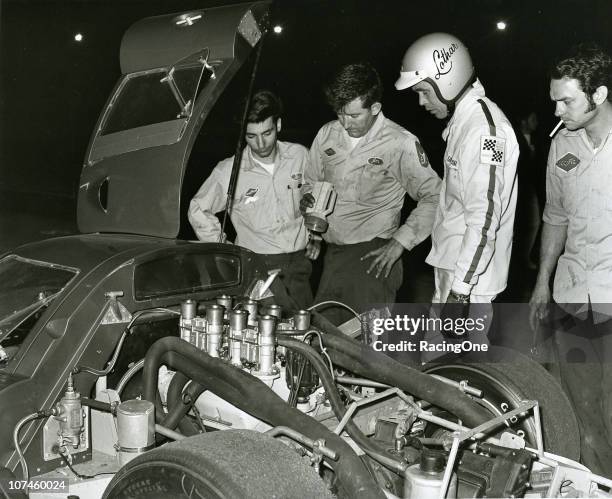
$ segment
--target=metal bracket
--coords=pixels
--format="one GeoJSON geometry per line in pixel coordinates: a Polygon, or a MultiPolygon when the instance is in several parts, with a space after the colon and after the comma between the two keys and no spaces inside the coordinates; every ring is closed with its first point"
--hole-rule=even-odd
{"type": "MultiPolygon", "coordinates": [[[[401,399],[410,404],[410,406],[415,407],[415,406],[410,397],[405,394],[398,388],[392,388],[373,396],[361,399],[362,400],[355,401],[349,406],[345,414],[334,431],[337,435],[341,434],[344,428],[353,415],[360,406],[368,405],[385,398],[393,396],[397,396],[401,399]]],[[[420,408],[417,409],[422,412],[420,408]]]]}
{"type": "Polygon", "coordinates": [[[313,442],[312,451],[311,461],[317,474],[319,474],[320,470],[320,465],[323,459],[323,450],[325,447],[325,439],[318,439],[313,442]]]}
{"type": "Polygon", "coordinates": [[[101,325],[128,323],[132,320],[132,316],[126,307],[119,302],[118,298],[124,295],[123,291],[110,291],[105,293],[105,295],[108,299],[108,307],[101,321],[101,325]]]}
{"type": "Polygon", "coordinates": [[[467,394],[472,395],[478,398],[482,398],[483,395],[481,390],[470,386],[469,385],[467,380],[462,380],[458,382],[442,376],[434,374],[429,374],[433,377],[444,383],[455,387],[461,391],[467,394]]]}
{"type": "Polygon", "coordinates": [[[338,460],[338,454],[333,450],[326,446],[324,439],[318,439],[314,441],[301,433],[288,427],[280,426],[270,429],[265,433],[273,437],[282,436],[286,436],[312,450],[312,454],[311,461],[314,465],[318,474],[320,468],[320,464],[324,457],[334,461],[338,460]]]}
{"type": "Polygon", "coordinates": [[[485,432],[502,424],[513,417],[526,413],[528,410],[533,409],[536,426],[536,439],[538,456],[544,456],[542,433],[539,406],[538,401],[527,401],[521,402],[517,408],[513,410],[491,419],[471,429],[459,429],[455,430],[452,436],[452,442],[446,468],[443,477],[442,485],[440,491],[440,499],[445,498],[452,474],[459,448],[460,443],[466,440],[473,440],[485,435],[485,432]]]}

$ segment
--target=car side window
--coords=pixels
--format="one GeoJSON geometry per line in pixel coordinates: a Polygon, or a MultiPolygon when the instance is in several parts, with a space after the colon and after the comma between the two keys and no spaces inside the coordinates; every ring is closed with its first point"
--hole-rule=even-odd
{"type": "MultiPolygon", "coordinates": [[[[151,72],[135,73],[126,77],[114,98],[114,102],[103,122],[100,134],[102,136],[132,129],[187,117],[186,110],[181,108],[184,104],[173,93],[170,85],[166,83],[168,72],[163,70],[156,70],[151,72]]],[[[179,68],[172,72],[172,77],[177,89],[185,103],[189,102],[191,107],[196,95],[204,88],[211,77],[212,72],[199,65],[193,67],[179,68]]]]}

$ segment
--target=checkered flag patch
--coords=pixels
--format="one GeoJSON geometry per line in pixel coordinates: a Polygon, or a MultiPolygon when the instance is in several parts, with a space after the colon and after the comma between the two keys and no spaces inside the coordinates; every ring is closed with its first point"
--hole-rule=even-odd
{"type": "Polygon", "coordinates": [[[489,150],[494,151],[496,143],[495,140],[488,138],[484,140],[483,149],[484,150],[489,150]]]}
{"type": "Polygon", "coordinates": [[[494,136],[482,136],[481,139],[480,162],[484,164],[489,164],[497,166],[504,166],[504,159],[505,139],[494,136]]]}

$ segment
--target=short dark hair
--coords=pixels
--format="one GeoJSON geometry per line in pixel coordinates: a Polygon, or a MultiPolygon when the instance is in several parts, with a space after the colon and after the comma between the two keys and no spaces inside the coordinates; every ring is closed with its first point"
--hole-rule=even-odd
{"type": "Polygon", "coordinates": [[[380,102],[382,97],[383,89],[381,80],[377,71],[372,65],[366,62],[361,62],[346,65],[339,69],[325,88],[325,93],[328,103],[336,113],[350,102],[359,97],[363,100],[362,104],[364,108],[369,107],[376,102],[380,102]]]}
{"type": "Polygon", "coordinates": [[[612,101],[612,60],[609,54],[604,51],[599,45],[592,43],[587,44],[580,44],[572,48],[567,55],[557,60],[551,68],[550,75],[552,79],[560,79],[565,78],[576,79],[579,83],[581,88],[585,93],[592,107],[595,107],[592,96],[598,87],[605,86],[608,88],[608,101],[612,101]]]}
{"type": "Polygon", "coordinates": [[[271,116],[276,123],[282,114],[282,103],[279,97],[269,90],[261,90],[253,94],[247,116],[247,123],[259,123],[264,121],[271,116]]]}

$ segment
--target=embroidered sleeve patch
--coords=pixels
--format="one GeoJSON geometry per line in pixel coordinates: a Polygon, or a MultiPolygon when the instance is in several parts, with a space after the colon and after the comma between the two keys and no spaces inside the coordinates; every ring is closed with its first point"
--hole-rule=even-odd
{"type": "Polygon", "coordinates": [[[494,136],[481,136],[480,159],[481,163],[504,167],[505,161],[504,153],[505,149],[505,139],[494,136]]]}
{"type": "Polygon", "coordinates": [[[556,166],[565,171],[568,172],[574,169],[580,163],[580,159],[571,153],[567,153],[555,162],[556,166]]]}
{"type": "Polygon", "coordinates": [[[421,166],[426,168],[430,165],[429,164],[428,158],[422,146],[419,141],[416,141],[415,144],[417,155],[421,166]]]}

